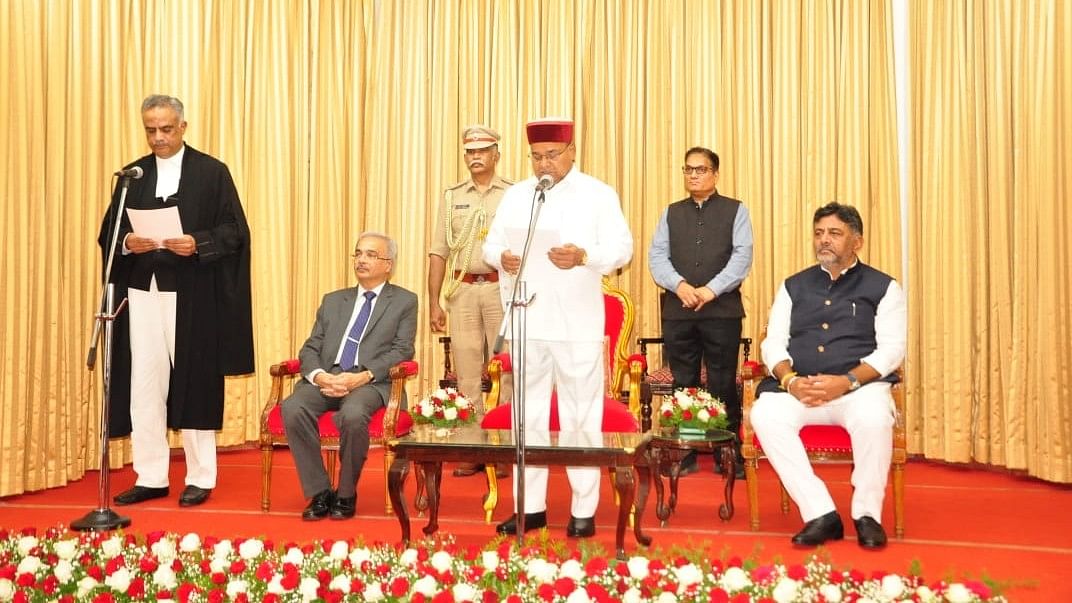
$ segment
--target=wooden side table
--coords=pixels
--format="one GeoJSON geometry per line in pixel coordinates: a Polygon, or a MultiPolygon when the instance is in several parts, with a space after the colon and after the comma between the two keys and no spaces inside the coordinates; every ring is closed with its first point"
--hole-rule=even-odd
{"type": "MultiPolygon", "coordinates": [[[[735,437],[731,431],[717,429],[697,434],[681,433],[676,430],[655,430],[648,446],[648,454],[657,497],[656,514],[664,527],[676,506],[681,460],[691,451],[715,453],[721,450],[720,460],[725,483],[724,492],[724,501],[719,508],[719,517],[726,522],[734,516],[733,491],[736,477],[734,465],[735,453],[735,437]],[[668,502],[664,505],[664,492],[662,478],[664,469],[669,473],[670,493],[668,502]]],[[[641,484],[642,493],[640,499],[646,499],[647,484],[641,484]]]]}

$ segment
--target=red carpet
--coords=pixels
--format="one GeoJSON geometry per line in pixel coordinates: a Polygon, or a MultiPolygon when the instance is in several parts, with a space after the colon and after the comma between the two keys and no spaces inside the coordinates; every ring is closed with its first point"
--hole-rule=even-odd
{"type": "MultiPolygon", "coordinates": [[[[916,563],[926,579],[995,579],[1011,601],[1072,601],[1072,582],[1065,576],[1072,564],[1072,488],[998,472],[913,461],[908,467],[906,485],[906,539],[875,553],[859,549],[849,526],[845,541],[833,543],[824,549],[836,566],[906,574],[916,563]]],[[[131,531],[142,534],[156,530],[209,534],[222,537],[259,536],[281,543],[354,536],[368,542],[395,542],[400,536],[396,517],[384,514],[382,457],[377,449],[372,452],[359,488],[358,517],[349,521],[302,522],[298,516],[304,506],[289,453],[284,448],[275,454],[271,512],[260,512],[260,452],[240,449],[220,453],[220,484],[204,506],[181,510],[176,503],[184,479],[180,450],[172,465],[172,497],[116,510],[132,519],[131,531]]],[[[770,561],[798,562],[809,554],[791,547],[788,539],[801,525],[794,507],[788,517],[780,513],[776,484],[769,466],[761,464],[761,533],[748,531],[746,490],[742,479],[735,492],[736,516],[723,523],[716,513],[722,495],[721,478],[711,473],[711,459],[703,459],[700,472],[682,479],[677,511],[666,527],[660,527],[654,513],[654,488],[645,511],[643,525],[657,549],[704,547],[710,556],[736,555],[770,561]]],[[[96,506],[98,475],[93,473],[67,487],[0,499],[0,526],[9,528],[65,526],[96,506]]],[[[480,477],[454,478],[445,470],[439,532],[454,535],[462,544],[482,544],[494,537],[494,526],[485,524],[480,506],[486,488],[480,477]]],[[[550,538],[565,540],[564,529],[569,516],[568,487],[562,469],[553,469],[548,512],[550,538]]],[[[615,509],[609,480],[604,479],[602,503],[597,514],[598,533],[595,539],[605,551],[612,552],[615,509]]],[[[851,489],[848,466],[825,466],[819,470],[831,485],[837,503],[847,517],[851,489]]],[[[495,515],[497,522],[511,514],[510,479],[499,480],[501,501],[495,515]]],[[[113,494],[133,484],[130,467],[111,473],[113,494]]],[[[413,517],[413,534],[418,536],[426,518],[413,517]]],[[[629,532],[626,540],[627,554],[639,549],[629,532]]],[[[412,503],[413,485],[412,471],[407,483],[407,499],[412,503]]],[[[887,504],[886,519],[892,524],[892,512],[887,504]]]]}

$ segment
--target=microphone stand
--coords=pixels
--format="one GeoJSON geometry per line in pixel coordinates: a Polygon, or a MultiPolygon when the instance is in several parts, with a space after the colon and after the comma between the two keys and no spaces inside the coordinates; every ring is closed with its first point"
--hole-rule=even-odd
{"type": "Polygon", "coordinates": [[[110,283],[110,279],[120,226],[131,176],[123,176],[120,180],[120,197],[113,219],[114,224],[109,241],[109,249],[102,286],[101,299],[94,317],[94,325],[87,362],[87,369],[94,370],[97,353],[97,346],[103,327],[103,381],[100,426],[100,460],[97,508],[71,523],[70,528],[77,531],[106,531],[129,526],[132,520],[128,517],[119,515],[109,508],[110,493],[109,440],[109,428],[113,333],[114,322],[128,301],[124,298],[116,309],[114,302],[114,284],[110,283]]]}
{"type": "Polygon", "coordinates": [[[517,545],[519,549],[523,546],[525,530],[525,458],[526,454],[525,429],[525,392],[524,383],[526,371],[526,351],[527,337],[526,320],[527,308],[535,298],[535,294],[527,297],[527,285],[522,279],[527,262],[536,225],[545,200],[545,192],[541,189],[534,192],[533,207],[517,274],[514,284],[509,305],[493,349],[494,354],[501,353],[503,346],[503,342],[508,325],[512,326],[513,336],[512,361],[514,377],[513,384],[514,394],[512,403],[513,433],[516,449],[516,505],[515,520],[517,545]]]}

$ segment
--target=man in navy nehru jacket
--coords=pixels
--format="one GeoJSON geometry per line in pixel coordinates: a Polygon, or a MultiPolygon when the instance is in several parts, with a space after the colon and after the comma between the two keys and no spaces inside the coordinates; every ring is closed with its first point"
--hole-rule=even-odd
{"type": "Polygon", "coordinates": [[[906,308],[903,290],[892,277],[862,263],[856,255],[863,243],[863,223],[856,208],[834,202],[817,209],[813,221],[813,241],[818,264],[786,279],[778,290],[770,312],[767,336],[761,347],[763,360],[772,374],[758,386],[759,396],[750,413],[751,422],[775,471],[800,510],[805,527],[791,539],[794,545],[808,547],[843,538],[843,522],[824,483],[816,476],[799,437],[801,427],[808,424],[840,425],[848,431],[852,440],[854,467],[851,480],[854,488],[851,510],[860,547],[881,549],[887,542],[880,518],[892,454],[893,403],[890,388],[906,349],[906,308]]]}

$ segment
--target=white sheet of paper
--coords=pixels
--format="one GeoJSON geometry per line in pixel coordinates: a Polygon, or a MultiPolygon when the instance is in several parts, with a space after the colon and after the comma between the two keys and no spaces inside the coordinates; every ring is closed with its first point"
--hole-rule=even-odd
{"type": "Polygon", "coordinates": [[[153,239],[162,248],[164,239],[183,237],[182,227],[177,205],[164,208],[148,210],[142,210],[130,208],[126,210],[134,232],[138,236],[153,239]]]}
{"type": "MultiPolygon", "coordinates": [[[[528,258],[522,278],[526,281],[539,282],[545,282],[560,269],[553,265],[547,256],[550,249],[561,245],[561,240],[558,232],[553,230],[546,230],[538,228],[534,230],[528,258]]],[[[518,228],[507,228],[506,233],[511,253],[520,256],[522,255],[527,234],[527,230],[518,228]]]]}

